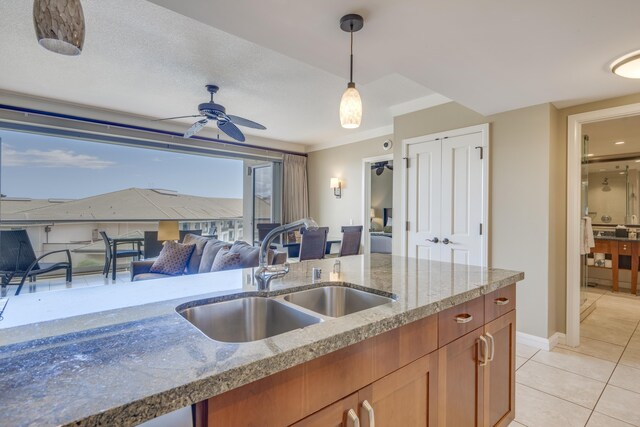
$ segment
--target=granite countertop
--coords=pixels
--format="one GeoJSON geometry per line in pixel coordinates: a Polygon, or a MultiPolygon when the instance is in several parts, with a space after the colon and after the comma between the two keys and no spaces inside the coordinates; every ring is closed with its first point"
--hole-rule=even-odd
{"type": "Polygon", "coordinates": [[[253,283],[251,269],[195,275],[128,284],[20,295],[10,299],[0,325],[0,425],[48,426],[59,425],[90,426],[97,425],[130,426],[195,403],[419,319],[521,280],[524,273],[412,259],[382,254],[373,254],[292,264],[288,275],[272,282],[270,293],[259,293],[253,283]],[[396,302],[316,324],[263,340],[245,343],[224,343],[209,339],[175,311],[176,306],[196,300],[216,301],[250,295],[275,296],[328,283],[354,287],[397,298],[396,302]],[[311,273],[313,267],[323,268],[322,280],[312,284],[311,273]]]}
{"type": "Polygon", "coordinates": [[[595,241],[596,240],[609,240],[622,241],[635,242],[640,241],[640,239],[633,239],[626,237],[605,236],[594,236],[595,241]]]}

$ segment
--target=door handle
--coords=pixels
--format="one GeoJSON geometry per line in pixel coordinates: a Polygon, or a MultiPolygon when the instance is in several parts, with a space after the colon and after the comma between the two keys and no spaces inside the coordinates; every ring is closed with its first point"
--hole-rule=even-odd
{"type": "Polygon", "coordinates": [[[364,400],[362,404],[363,409],[367,412],[368,416],[369,427],[375,427],[375,417],[374,410],[370,403],[366,400],[364,400]]]}
{"type": "Polygon", "coordinates": [[[360,427],[360,424],[359,419],[356,413],[353,409],[349,409],[347,413],[347,425],[350,427],[360,427]]]}
{"type": "Polygon", "coordinates": [[[446,245],[451,243],[452,244],[454,243],[452,242],[447,238],[444,238],[442,241],[442,243],[446,245]]]}
{"type": "Polygon", "coordinates": [[[488,362],[492,362],[494,360],[495,348],[495,342],[494,338],[489,332],[485,333],[486,337],[490,340],[489,353],[488,362]]]}
{"type": "Polygon", "coordinates": [[[436,245],[439,241],[440,240],[436,237],[432,238],[434,239],[427,239],[425,240],[433,243],[436,243],[436,245]]]}
{"type": "Polygon", "coordinates": [[[486,339],[484,336],[480,336],[479,341],[481,342],[482,346],[478,346],[478,359],[480,363],[479,366],[485,366],[487,365],[487,361],[486,357],[488,352],[488,344],[486,339]]]}

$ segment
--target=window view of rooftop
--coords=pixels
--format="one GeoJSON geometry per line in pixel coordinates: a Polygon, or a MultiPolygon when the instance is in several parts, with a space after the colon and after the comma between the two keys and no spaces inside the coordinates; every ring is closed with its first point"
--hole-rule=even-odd
{"type": "Polygon", "coordinates": [[[73,278],[71,286],[65,280],[65,270],[52,271],[30,282],[29,290],[38,291],[90,284],[103,284],[107,281],[115,259],[116,273],[114,279],[129,282],[128,271],[131,260],[156,258],[162,248],[162,241],[157,241],[160,224],[177,224],[181,239],[188,233],[212,237],[222,241],[251,240],[253,234],[245,231],[245,214],[249,223],[271,223],[272,166],[270,162],[259,162],[137,147],[2,130],[0,134],[1,158],[0,193],[0,230],[25,230],[36,257],[54,252],[46,258],[47,262],[65,262],[68,252],[71,259],[73,278]],[[253,180],[245,181],[243,176],[248,164],[254,169],[253,180]],[[111,257],[113,239],[119,240],[116,251],[130,255],[111,257]],[[252,209],[245,213],[245,195],[251,200],[252,209]]]}

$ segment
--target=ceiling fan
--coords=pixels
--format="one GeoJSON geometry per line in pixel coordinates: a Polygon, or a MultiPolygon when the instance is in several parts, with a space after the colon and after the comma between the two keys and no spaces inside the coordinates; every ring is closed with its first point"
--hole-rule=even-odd
{"type": "Polygon", "coordinates": [[[379,176],[385,171],[385,167],[386,168],[390,170],[393,170],[393,166],[389,164],[389,161],[384,161],[380,162],[372,163],[371,168],[373,170],[375,170],[377,176],[379,176]]]}
{"type": "Polygon", "coordinates": [[[216,121],[218,128],[228,136],[238,141],[245,142],[245,137],[241,130],[236,125],[256,129],[265,130],[266,127],[253,121],[237,116],[231,115],[227,115],[225,107],[219,104],[213,103],[213,96],[220,88],[215,85],[210,84],[205,86],[210,95],[210,101],[198,105],[198,110],[200,114],[173,117],[154,120],[159,121],[193,117],[203,117],[196,122],[184,133],[184,137],[188,138],[194,135],[207,125],[208,121],[216,121]]]}

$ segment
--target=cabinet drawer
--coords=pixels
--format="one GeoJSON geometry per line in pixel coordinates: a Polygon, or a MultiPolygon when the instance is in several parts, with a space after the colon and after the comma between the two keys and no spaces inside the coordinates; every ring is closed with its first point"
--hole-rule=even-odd
{"type": "Polygon", "coordinates": [[[439,345],[441,347],[475,329],[484,325],[484,295],[475,299],[440,312],[438,317],[439,345]]]}
{"type": "Polygon", "coordinates": [[[515,309],[516,297],[516,285],[513,284],[497,290],[489,294],[485,295],[485,308],[484,310],[486,323],[490,322],[508,312],[515,309]]]}
{"type": "Polygon", "coordinates": [[[618,251],[619,255],[631,255],[632,253],[632,243],[630,242],[618,242],[618,251]]]}
{"type": "MultiPolygon", "coordinates": [[[[610,243],[613,241],[605,240],[595,240],[595,247],[591,249],[592,254],[593,253],[611,253],[610,243]]],[[[613,244],[617,243],[614,240],[613,244]]]]}

